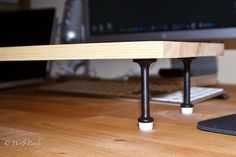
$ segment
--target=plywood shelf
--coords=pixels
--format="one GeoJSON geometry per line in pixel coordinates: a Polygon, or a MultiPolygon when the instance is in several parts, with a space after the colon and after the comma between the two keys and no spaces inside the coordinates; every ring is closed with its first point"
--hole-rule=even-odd
{"type": "Polygon", "coordinates": [[[72,44],[51,45],[33,46],[9,47],[0,48],[0,61],[10,61],[33,60],[61,60],[94,59],[144,59],[155,58],[153,59],[162,58],[174,58],[195,57],[214,56],[223,55],[224,51],[224,45],[217,43],[209,43],[187,42],[179,42],[157,41],[140,41],[138,42],[122,42],[100,43],[94,43],[72,44]]]}

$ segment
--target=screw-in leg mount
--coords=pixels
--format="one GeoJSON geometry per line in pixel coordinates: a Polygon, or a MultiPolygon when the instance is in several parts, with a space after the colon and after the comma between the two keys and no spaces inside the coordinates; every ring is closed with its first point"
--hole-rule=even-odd
{"type": "Polygon", "coordinates": [[[185,115],[192,114],[193,112],[193,104],[191,104],[191,95],[190,91],[191,87],[190,76],[190,69],[191,63],[193,59],[194,58],[183,58],[185,59],[181,59],[184,65],[184,81],[183,102],[181,105],[181,110],[182,114],[187,114],[185,115]]]}
{"type": "Polygon", "coordinates": [[[153,119],[150,115],[150,111],[149,96],[149,65],[150,67],[151,63],[157,61],[154,59],[136,59],[133,61],[137,63],[140,65],[141,71],[141,117],[138,118],[138,122],[140,130],[144,131],[148,131],[152,130],[153,126],[153,119]]]}

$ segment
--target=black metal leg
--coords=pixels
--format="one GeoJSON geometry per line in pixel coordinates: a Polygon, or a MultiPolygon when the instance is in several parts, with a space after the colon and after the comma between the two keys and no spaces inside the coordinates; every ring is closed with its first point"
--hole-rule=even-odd
{"type": "Polygon", "coordinates": [[[150,67],[151,63],[157,61],[154,59],[136,59],[133,61],[137,63],[140,65],[141,71],[141,115],[138,119],[139,125],[140,130],[146,131],[151,130],[152,130],[153,126],[153,119],[150,115],[149,92],[149,65],[150,67]]]}
{"type": "Polygon", "coordinates": [[[183,97],[183,103],[181,105],[181,110],[183,114],[192,114],[193,110],[193,104],[191,102],[191,90],[190,92],[191,87],[190,76],[191,78],[190,73],[190,71],[191,63],[194,58],[183,58],[185,59],[181,59],[184,65],[184,80],[183,97]]]}

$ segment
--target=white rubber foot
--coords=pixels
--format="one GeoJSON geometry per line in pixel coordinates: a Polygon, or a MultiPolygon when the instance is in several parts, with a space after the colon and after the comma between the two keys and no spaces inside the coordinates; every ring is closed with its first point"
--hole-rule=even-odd
{"type": "Polygon", "coordinates": [[[147,123],[143,123],[139,122],[138,125],[139,123],[139,129],[142,131],[149,131],[153,129],[153,122],[147,123]]]}
{"type": "Polygon", "coordinates": [[[189,115],[193,113],[193,108],[191,107],[189,108],[181,108],[181,110],[182,114],[189,115]]]}

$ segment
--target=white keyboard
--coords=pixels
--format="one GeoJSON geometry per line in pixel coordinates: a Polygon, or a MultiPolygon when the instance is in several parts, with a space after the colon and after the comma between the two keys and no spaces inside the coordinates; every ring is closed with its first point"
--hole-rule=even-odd
{"type": "MultiPolygon", "coordinates": [[[[201,87],[191,87],[191,103],[194,104],[199,102],[202,101],[212,98],[216,97],[225,93],[223,88],[219,88],[201,87]]],[[[180,104],[183,103],[183,91],[178,91],[162,96],[154,96],[150,99],[153,101],[159,102],[166,103],[180,104]]]]}

